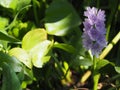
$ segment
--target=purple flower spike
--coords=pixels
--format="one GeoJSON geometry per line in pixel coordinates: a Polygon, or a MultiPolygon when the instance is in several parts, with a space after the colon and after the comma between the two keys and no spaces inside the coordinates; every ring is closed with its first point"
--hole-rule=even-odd
{"type": "Polygon", "coordinates": [[[94,8],[87,7],[85,13],[84,11],[84,16],[88,17],[84,19],[86,20],[83,22],[84,28],[83,30],[84,32],[82,36],[83,41],[83,45],[87,50],[91,50],[92,54],[96,56],[97,57],[98,57],[103,48],[106,47],[107,43],[107,42],[105,38],[106,31],[105,26],[105,22],[104,24],[105,18],[105,12],[102,10],[98,10],[97,8],[93,7],[94,8]]]}

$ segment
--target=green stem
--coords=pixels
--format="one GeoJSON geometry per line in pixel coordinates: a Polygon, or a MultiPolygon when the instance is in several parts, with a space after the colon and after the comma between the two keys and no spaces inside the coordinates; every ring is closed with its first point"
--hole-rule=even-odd
{"type": "Polygon", "coordinates": [[[96,58],[97,57],[93,56],[93,72],[95,70],[96,66],[96,58]]]}
{"type": "Polygon", "coordinates": [[[97,60],[95,56],[93,58],[93,79],[94,85],[93,86],[93,90],[97,90],[99,78],[100,78],[100,73],[96,70],[96,66],[97,62],[96,60],[97,60]]]}
{"type": "Polygon", "coordinates": [[[97,90],[99,80],[100,76],[100,73],[99,73],[95,71],[93,77],[94,87],[93,85],[93,90],[97,90]]]}

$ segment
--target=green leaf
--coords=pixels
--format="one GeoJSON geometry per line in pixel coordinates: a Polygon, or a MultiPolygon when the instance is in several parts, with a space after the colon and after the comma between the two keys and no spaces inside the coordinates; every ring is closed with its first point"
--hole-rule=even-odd
{"type": "Polygon", "coordinates": [[[6,8],[10,8],[10,9],[19,11],[20,9],[30,4],[31,0],[0,0],[0,5],[6,8]]]}
{"type": "Polygon", "coordinates": [[[116,66],[114,67],[116,72],[119,73],[120,73],[120,67],[118,66],[116,66]]]}
{"type": "Polygon", "coordinates": [[[32,57],[32,62],[35,67],[41,68],[42,67],[44,63],[48,62],[50,58],[50,56],[47,56],[48,53],[50,49],[50,46],[51,42],[47,40],[46,40],[42,42],[37,45],[31,49],[30,54],[32,57]]]}
{"type": "Polygon", "coordinates": [[[67,2],[68,1],[62,0],[54,0],[51,4],[46,11],[45,22],[45,26],[48,33],[49,34],[60,36],[64,36],[65,35],[69,32],[75,27],[79,26],[81,22],[81,21],[78,15],[75,10],[72,6],[72,5],[67,2]]]}
{"type": "Polygon", "coordinates": [[[69,64],[68,63],[64,61],[63,63],[64,65],[64,69],[67,71],[69,68],[69,64]]]}
{"type": "Polygon", "coordinates": [[[11,48],[13,49],[9,50],[9,55],[14,56],[15,57],[23,63],[29,68],[31,69],[32,68],[32,64],[31,59],[27,52],[24,50],[20,48],[11,48]]]}
{"type": "Polygon", "coordinates": [[[0,17],[0,30],[4,30],[5,26],[7,26],[9,22],[10,21],[6,18],[2,17],[0,17]]]}
{"type": "Polygon", "coordinates": [[[36,30],[32,30],[27,33],[23,38],[22,43],[22,48],[27,51],[30,51],[34,46],[47,39],[47,34],[45,30],[43,29],[34,29],[36,30]]]}
{"type": "Polygon", "coordinates": [[[0,40],[0,51],[3,50],[7,50],[8,46],[8,42],[6,41],[0,40]]]}
{"type": "Polygon", "coordinates": [[[109,64],[111,63],[107,60],[103,59],[102,60],[98,60],[96,65],[96,69],[100,69],[108,64],[109,64]]]}
{"type": "Polygon", "coordinates": [[[22,65],[16,58],[9,56],[9,55],[2,52],[0,52],[0,67],[2,67],[2,63],[4,62],[10,65],[11,67],[12,68],[13,68],[15,72],[20,72],[22,69],[22,65]]]}
{"type": "Polygon", "coordinates": [[[26,67],[24,67],[24,74],[28,77],[23,79],[26,81],[29,80],[27,81],[31,80],[30,81],[35,79],[33,73],[34,72],[30,69],[26,67]]]}
{"type": "Polygon", "coordinates": [[[70,53],[74,53],[75,52],[75,48],[71,45],[66,44],[62,43],[56,43],[58,42],[54,43],[53,47],[62,49],[70,53]]]}
{"type": "Polygon", "coordinates": [[[10,65],[5,62],[2,63],[3,73],[3,81],[2,90],[22,90],[21,87],[20,82],[16,74],[10,65]]]}
{"type": "Polygon", "coordinates": [[[17,75],[21,83],[23,82],[21,81],[23,81],[25,77],[23,76],[25,76],[24,73],[24,69],[22,69],[21,72],[17,73],[17,75]]]}
{"type": "Polygon", "coordinates": [[[19,42],[19,40],[9,35],[4,33],[1,31],[0,32],[0,40],[3,40],[13,42],[19,42]]]}
{"type": "MultiPolygon", "coordinates": [[[[25,89],[25,87],[26,89],[28,84],[32,84],[33,80],[36,80],[33,74],[33,70],[30,69],[26,67],[24,67],[24,77],[22,81],[21,87],[25,89]]],[[[17,76],[20,78],[22,77],[17,76]]]]}
{"type": "Polygon", "coordinates": [[[62,80],[62,83],[66,83],[66,85],[68,81],[69,82],[72,82],[71,77],[71,71],[69,69],[69,64],[68,63],[64,61],[63,63],[64,67],[64,68],[61,69],[63,70],[65,77],[66,78],[62,80]],[[67,82],[66,82],[66,81],[67,81],[67,82]]]}
{"type": "Polygon", "coordinates": [[[14,9],[18,6],[17,5],[18,0],[0,0],[0,5],[6,8],[9,8],[14,9]]]}

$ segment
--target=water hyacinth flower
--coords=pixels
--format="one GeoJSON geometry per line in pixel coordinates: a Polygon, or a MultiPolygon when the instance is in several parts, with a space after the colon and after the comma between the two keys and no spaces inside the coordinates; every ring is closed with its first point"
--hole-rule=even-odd
{"type": "Polygon", "coordinates": [[[85,13],[84,11],[84,16],[86,16],[85,21],[83,23],[84,27],[83,32],[84,30],[82,37],[83,45],[87,50],[91,50],[92,54],[96,56],[97,57],[98,57],[103,48],[106,47],[107,43],[107,42],[105,38],[106,31],[105,26],[105,22],[104,24],[105,20],[105,12],[102,10],[98,10],[97,8],[93,7],[92,8],[88,7],[87,6],[85,13]]]}

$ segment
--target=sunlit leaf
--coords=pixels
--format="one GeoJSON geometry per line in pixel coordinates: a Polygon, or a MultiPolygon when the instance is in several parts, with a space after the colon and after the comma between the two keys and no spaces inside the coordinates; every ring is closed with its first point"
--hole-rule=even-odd
{"type": "Polygon", "coordinates": [[[76,27],[76,26],[80,25],[81,20],[80,19],[75,10],[72,6],[73,5],[71,5],[65,0],[54,0],[51,4],[46,11],[45,22],[45,26],[48,33],[54,35],[61,36],[65,35],[72,30],[72,28],[76,27]]]}
{"type": "Polygon", "coordinates": [[[11,8],[9,9],[17,10],[17,11],[26,6],[29,4],[30,4],[31,0],[0,0],[0,5],[6,8],[11,8]]]}
{"type": "Polygon", "coordinates": [[[43,29],[34,29],[36,30],[32,30],[27,33],[23,38],[22,43],[22,48],[28,51],[34,47],[34,46],[43,41],[47,39],[47,34],[45,30],[43,29]]]}
{"type": "Polygon", "coordinates": [[[30,54],[32,57],[32,61],[33,65],[39,68],[41,68],[42,67],[44,63],[48,62],[50,58],[51,57],[46,55],[49,51],[50,46],[51,42],[47,40],[46,40],[42,42],[37,45],[31,49],[30,54]]]}
{"type": "Polygon", "coordinates": [[[9,21],[7,18],[1,17],[0,18],[0,30],[2,30],[6,27],[4,26],[7,26],[9,21]]]}
{"type": "Polygon", "coordinates": [[[29,68],[32,68],[32,64],[31,59],[27,52],[24,50],[20,48],[11,48],[13,49],[9,50],[9,53],[10,55],[15,57],[23,63],[29,68]]]}
{"type": "Polygon", "coordinates": [[[67,62],[63,62],[64,68],[61,69],[63,70],[65,77],[66,78],[61,80],[61,81],[63,85],[67,85],[67,84],[72,82],[71,77],[72,74],[70,70],[69,69],[69,64],[67,62]]]}
{"type": "Polygon", "coordinates": [[[62,63],[64,64],[64,69],[67,70],[69,69],[69,64],[66,62],[62,63]]]}
{"type": "Polygon", "coordinates": [[[53,47],[62,49],[70,53],[74,53],[75,52],[75,48],[71,45],[66,44],[62,43],[58,43],[56,42],[53,47]]]}
{"type": "Polygon", "coordinates": [[[4,62],[2,63],[3,73],[3,81],[2,90],[22,90],[21,87],[20,82],[17,76],[12,67],[8,66],[10,65],[4,62]]]}
{"type": "Polygon", "coordinates": [[[18,0],[0,0],[0,5],[6,8],[8,8],[15,9],[17,5],[18,0]]]}

